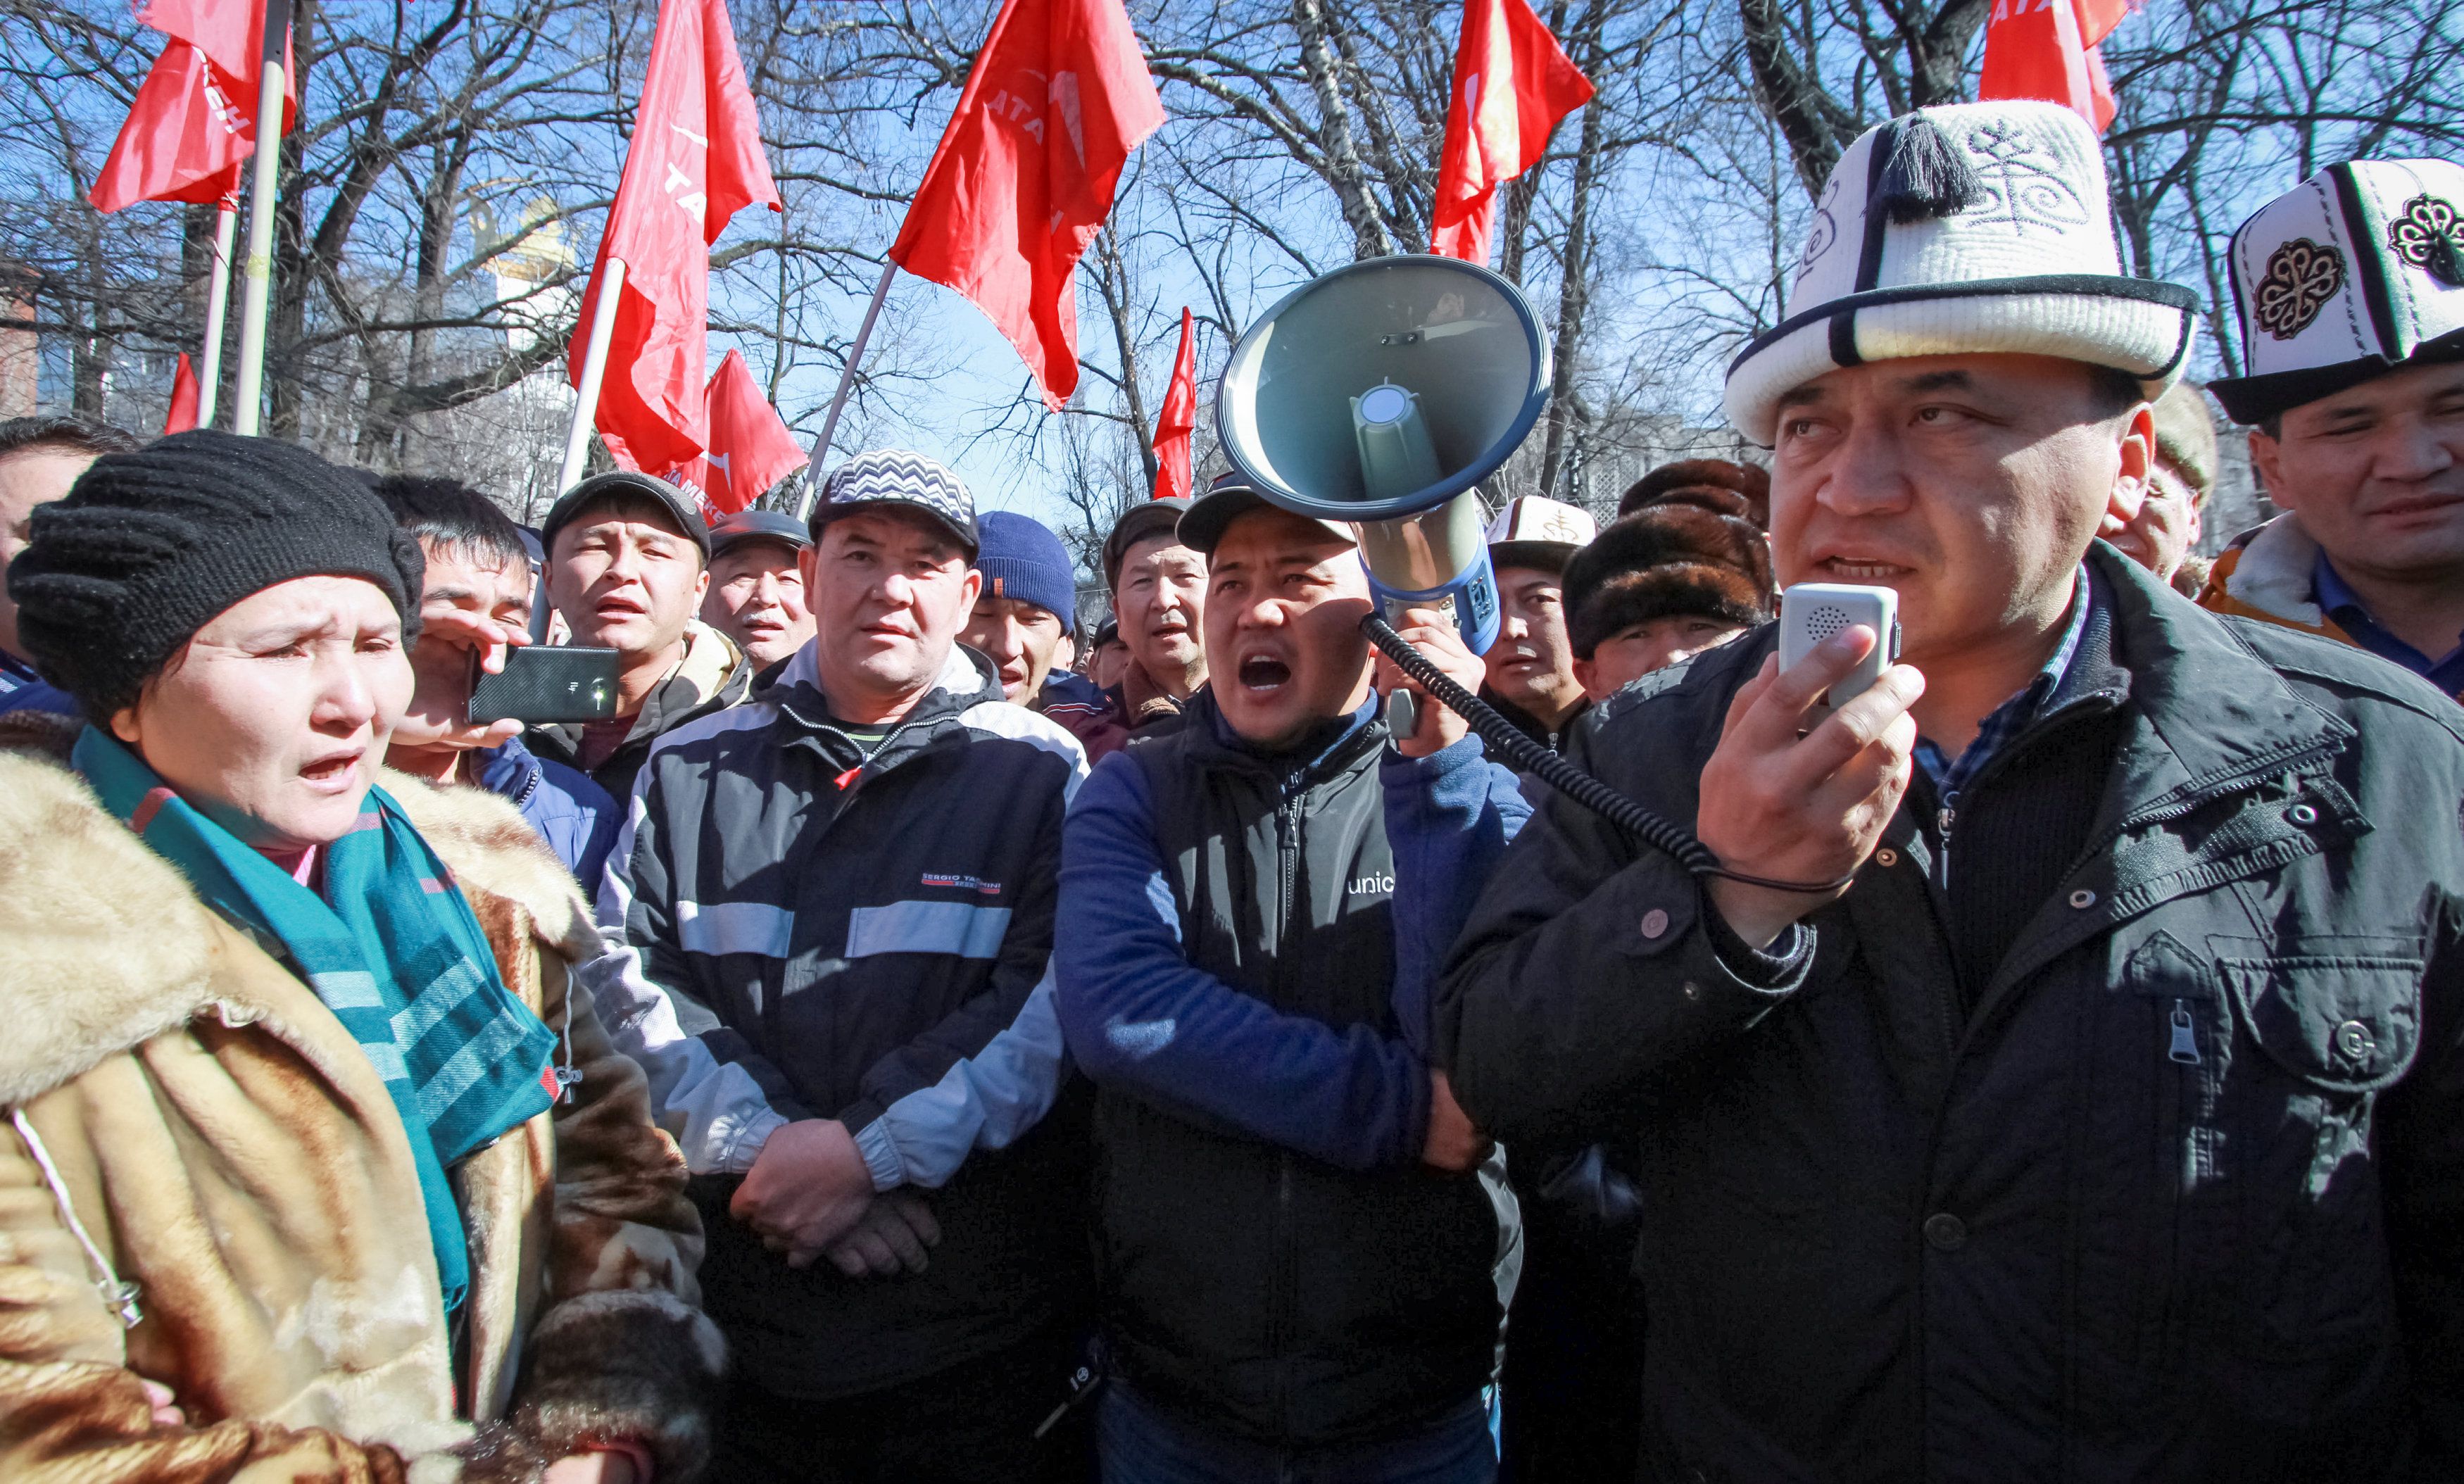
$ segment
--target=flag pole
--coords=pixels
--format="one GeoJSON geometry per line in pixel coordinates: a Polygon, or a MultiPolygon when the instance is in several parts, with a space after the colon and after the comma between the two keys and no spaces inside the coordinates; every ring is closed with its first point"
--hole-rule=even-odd
{"type": "Polygon", "coordinates": [[[217,410],[222,350],[228,314],[231,265],[235,243],[237,212],[234,201],[227,197],[219,204],[212,265],[209,281],[205,327],[199,374],[200,385],[197,427],[210,427],[217,410]]]}
{"type": "Polygon", "coordinates": [[[586,461],[588,441],[593,430],[627,266],[622,258],[608,257],[593,305],[590,333],[567,439],[556,485],[559,497],[576,483],[586,461]]]}
{"type": "Polygon", "coordinates": [[[880,312],[898,268],[894,261],[887,261],[850,349],[837,388],[808,462],[796,514],[798,520],[806,520],[818,489],[818,472],[828,452],[854,378],[880,312]]]}
{"type": "Polygon", "coordinates": [[[248,249],[232,431],[243,435],[256,434],[261,421],[261,391],[282,126],[289,0],[266,0],[260,87],[257,107],[248,249]]]}

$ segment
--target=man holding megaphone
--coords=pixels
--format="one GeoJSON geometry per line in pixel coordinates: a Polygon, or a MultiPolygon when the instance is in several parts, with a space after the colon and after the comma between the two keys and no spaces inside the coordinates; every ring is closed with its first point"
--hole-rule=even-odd
{"type": "Polygon", "coordinates": [[[1441,995],[1438,1052],[1471,1118],[1501,1140],[1639,1135],[1646,1469],[1654,1477],[2235,1480],[2455,1476],[2464,1450],[2464,742],[2449,702],[2397,668],[2325,640],[2203,612],[2100,541],[2136,514],[2152,466],[2151,402],[2180,374],[2196,296],[2121,273],[2097,139],[2067,108],[2010,102],[1931,108],[1875,128],[1847,151],[1824,193],[1786,317],[1729,367],[1727,410],[1746,433],[1773,447],[1771,541],[1782,580],[1894,589],[1906,659],[1833,711],[1822,699],[1883,636],[1851,625],[1783,671],[1770,628],[1640,681],[1594,712],[1571,752],[1606,784],[1693,828],[1718,866],[1688,868],[1558,797],[1544,802],[1465,927],[1441,995]]]}
{"type": "MultiPolygon", "coordinates": [[[[1097,1253],[1114,1375],[1096,1420],[1106,1481],[1133,1484],[1303,1477],[1481,1484],[1497,1467],[1481,1393],[1495,1362],[1513,1205],[1488,1149],[1426,1057],[1429,987],[1453,927],[1526,812],[1511,774],[1486,761],[1459,720],[1426,705],[1412,735],[1392,739],[1378,715],[1362,620],[1372,596],[1349,526],[1280,510],[1237,482],[1218,485],[1178,521],[1177,541],[1209,560],[1202,623],[1208,678],[1177,729],[1104,760],[1080,791],[1065,837],[1054,962],[1058,1009],[1074,1060],[1098,1087],[1097,1253]]],[[[1439,614],[1412,609],[1401,626],[1458,684],[1478,685],[1483,666],[1439,614]]]]}

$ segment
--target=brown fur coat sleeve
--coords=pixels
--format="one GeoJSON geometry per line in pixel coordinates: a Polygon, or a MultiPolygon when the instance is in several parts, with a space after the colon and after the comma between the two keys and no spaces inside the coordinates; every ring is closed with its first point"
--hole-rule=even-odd
{"type": "MultiPolygon", "coordinates": [[[[502,1414],[522,1445],[552,1458],[600,1441],[635,1441],[651,1451],[663,1484],[694,1478],[707,1462],[724,1341],[698,1307],[699,1216],[684,1193],[687,1168],[672,1141],[653,1123],[643,1072],[613,1047],[586,994],[571,994],[567,964],[605,950],[574,881],[509,805],[472,788],[437,788],[388,776],[385,784],[456,876],[496,951],[505,979],[559,1035],[558,1064],[581,1074],[548,1118],[467,1162],[460,1181],[474,1249],[501,1253],[492,1267],[526,1274],[508,1309],[473,1285],[472,1392],[484,1415],[502,1414]]],[[[474,1478],[496,1476],[488,1463],[474,1459],[474,1478]]]]}

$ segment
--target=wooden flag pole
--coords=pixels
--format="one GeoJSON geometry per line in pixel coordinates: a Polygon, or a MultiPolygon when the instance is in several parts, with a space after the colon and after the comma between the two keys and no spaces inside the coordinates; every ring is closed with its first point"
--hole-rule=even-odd
{"type": "Polygon", "coordinates": [[[266,0],[261,78],[257,105],[249,238],[232,430],[243,436],[258,433],[262,415],[262,384],[282,125],[289,0],[266,0]]]}
{"type": "Polygon", "coordinates": [[[886,263],[850,349],[842,375],[807,464],[796,512],[798,520],[806,520],[819,490],[820,472],[828,452],[859,365],[897,269],[895,261],[886,263]]]}
{"type": "Polygon", "coordinates": [[[222,350],[228,314],[231,269],[236,235],[237,210],[234,203],[227,197],[218,208],[213,257],[208,288],[205,327],[200,363],[197,427],[211,427],[217,409],[222,350]]]}
{"type": "Polygon", "coordinates": [[[556,486],[560,498],[577,482],[586,462],[588,442],[592,433],[627,266],[622,258],[608,257],[592,308],[591,329],[572,418],[556,486]]]}

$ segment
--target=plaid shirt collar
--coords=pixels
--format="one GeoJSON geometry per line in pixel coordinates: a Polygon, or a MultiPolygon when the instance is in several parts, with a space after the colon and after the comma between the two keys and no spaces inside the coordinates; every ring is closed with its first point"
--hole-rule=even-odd
{"type": "Polygon", "coordinates": [[[1976,737],[1955,760],[1947,759],[1932,741],[1919,738],[1914,757],[1933,786],[1943,807],[1953,807],[1962,792],[1994,754],[2023,733],[2037,718],[2068,674],[2080,646],[2091,611],[2104,601],[2085,562],[2079,566],[2068,621],[2059,644],[2027,686],[2005,700],[1985,719],[1976,737]]]}

